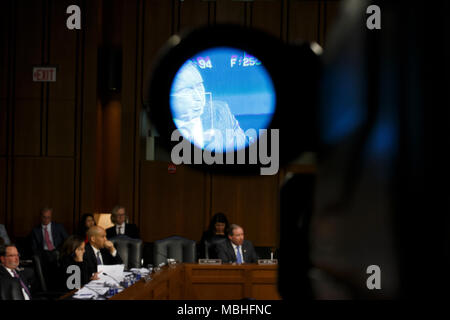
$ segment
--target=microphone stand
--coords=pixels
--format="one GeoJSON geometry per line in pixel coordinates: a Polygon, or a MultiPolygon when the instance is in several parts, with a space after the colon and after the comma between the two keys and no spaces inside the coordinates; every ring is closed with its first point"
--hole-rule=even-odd
{"type": "Polygon", "coordinates": [[[110,278],[116,282],[119,286],[120,287],[122,287],[119,281],[113,277],[108,274],[104,272],[102,272],[102,274],[110,278]]]}

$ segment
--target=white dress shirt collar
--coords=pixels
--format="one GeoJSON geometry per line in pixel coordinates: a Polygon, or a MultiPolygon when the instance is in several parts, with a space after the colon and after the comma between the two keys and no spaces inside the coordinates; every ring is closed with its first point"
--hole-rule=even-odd
{"type": "Polygon", "coordinates": [[[121,223],[123,224],[117,225],[116,226],[116,233],[118,234],[125,234],[125,222],[121,223]],[[121,232],[122,233],[119,233],[119,227],[121,232]]]}
{"type": "Polygon", "coordinates": [[[50,224],[45,225],[41,224],[42,229],[43,231],[46,227],[47,229],[49,232],[49,234],[51,230],[51,226],[52,222],[48,223],[50,224]]]}
{"type": "MultiPolygon", "coordinates": [[[[244,259],[242,245],[240,245],[239,250],[241,255],[242,263],[244,263],[244,259]]],[[[237,259],[237,247],[239,246],[235,245],[232,241],[230,241],[234,250],[236,257],[237,259]]]]}

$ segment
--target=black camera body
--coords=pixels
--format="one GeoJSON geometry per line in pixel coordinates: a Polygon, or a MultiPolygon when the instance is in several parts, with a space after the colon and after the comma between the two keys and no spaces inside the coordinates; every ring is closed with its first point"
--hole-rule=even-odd
{"type": "MultiPolygon", "coordinates": [[[[242,49],[258,58],[272,77],[276,94],[276,109],[267,129],[279,129],[279,164],[283,166],[305,151],[317,152],[317,175],[297,175],[286,180],[281,192],[279,291],[284,299],[386,299],[410,297],[423,297],[447,287],[448,280],[442,278],[449,266],[449,196],[437,185],[438,176],[446,182],[449,175],[448,164],[444,164],[442,154],[449,146],[449,134],[433,133],[441,126],[429,126],[427,120],[432,119],[448,125],[448,82],[433,76],[434,71],[446,75],[449,70],[448,26],[443,15],[449,8],[448,3],[442,1],[426,8],[412,3],[405,7],[395,2],[346,1],[322,56],[314,43],[287,45],[261,32],[242,27],[224,25],[200,29],[183,36],[172,37],[155,65],[149,90],[148,113],[168,149],[174,148],[169,136],[176,129],[170,109],[170,92],[173,79],[185,61],[205,49],[225,46],[242,49]],[[375,3],[382,9],[381,29],[368,29],[366,8],[375,3]],[[440,40],[436,48],[430,46],[431,40],[440,40]],[[428,190],[434,191],[434,196],[429,197],[428,190]]],[[[255,174],[263,163],[240,166],[214,165],[193,165],[198,169],[238,174],[255,174]]]]}

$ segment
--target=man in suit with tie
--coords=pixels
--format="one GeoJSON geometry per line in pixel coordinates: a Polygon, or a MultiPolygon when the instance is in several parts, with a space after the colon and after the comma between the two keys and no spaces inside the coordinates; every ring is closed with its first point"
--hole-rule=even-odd
{"type": "Polygon", "coordinates": [[[51,290],[56,289],[58,285],[54,276],[58,271],[58,267],[57,263],[59,254],[57,250],[64,242],[68,235],[62,224],[59,224],[52,221],[53,208],[45,207],[41,211],[40,218],[41,224],[33,229],[31,235],[31,245],[33,254],[40,256],[42,264],[43,277],[46,279],[47,285],[51,290]]]}
{"type": "Polygon", "coordinates": [[[63,225],[56,223],[52,222],[52,217],[53,209],[46,207],[41,210],[40,221],[41,219],[41,224],[33,229],[31,235],[32,245],[32,249],[34,254],[38,254],[44,251],[52,251],[58,248],[64,242],[68,235],[63,226],[63,225]]]}
{"type": "Polygon", "coordinates": [[[106,238],[106,233],[105,229],[99,226],[93,226],[88,230],[87,234],[89,243],[85,247],[85,251],[83,259],[87,263],[87,267],[88,275],[90,276],[97,273],[97,267],[100,265],[107,265],[122,264],[123,262],[116,249],[115,248],[113,243],[106,238]]]}
{"type": "Polygon", "coordinates": [[[32,298],[31,290],[34,279],[34,272],[30,269],[24,269],[20,270],[18,269],[19,263],[19,254],[17,248],[13,243],[8,245],[4,245],[0,247],[0,260],[1,264],[0,269],[0,300],[31,300],[32,298]]]}
{"type": "Polygon", "coordinates": [[[127,216],[126,214],[125,207],[118,205],[112,209],[111,216],[111,220],[114,225],[106,230],[108,238],[112,238],[118,236],[125,236],[136,239],[140,238],[138,229],[135,224],[126,223],[127,216]]]}
{"type": "Polygon", "coordinates": [[[216,251],[218,258],[222,260],[223,263],[234,263],[238,264],[247,263],[256,263],[258,259],[256,252],[251,242],[247,240],[244,240],[244,233],[243,228],[236,224],[232,224],[229,228],[228,233],[228,241],[224,241],[216,245],[216,251]]]}

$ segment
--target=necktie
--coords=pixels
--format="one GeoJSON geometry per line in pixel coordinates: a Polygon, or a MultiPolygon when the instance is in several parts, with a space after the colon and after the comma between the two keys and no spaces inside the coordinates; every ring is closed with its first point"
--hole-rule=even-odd
{"type": "Polygon", "coordinates": [[[122,228],[120,225],[118,228],[118,233],[119,235],[122,234],[122,228]]]}
{"type": "Polygon", "coordinates": [[[12,270],[13,273],[15,277],[16,278],[18,279],[22,287],[25,291],[30,299],[31,299],[31,295],[28,289],[28,288],[22,280],[19,275],[15,270],[12,270]]]}
{"type": "Polygon", "coordinates": [[[47,226],[44,226],[45,241],[48,249],[50,251],[54,250],[54,247],[50,239],[49,232],[48,234],[47,226]]]}
{"type": "Polygon", "coordinates": [[[242,264],[242,257],[240,251],[240,246],[237,246],[237,252],[236,256],[237,260],[237,264],[242,264]]]}
{"type": "Polygon", "coordinates": [[[97,264],[100,265],[102,265],[102,260],[101,262],[100,253],[101,255],[100,251],[98,251],[96,256],[97,260],[97,264]]]}

